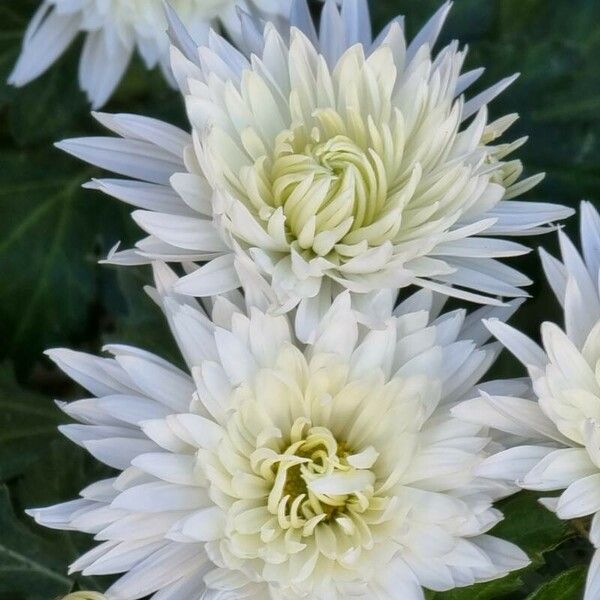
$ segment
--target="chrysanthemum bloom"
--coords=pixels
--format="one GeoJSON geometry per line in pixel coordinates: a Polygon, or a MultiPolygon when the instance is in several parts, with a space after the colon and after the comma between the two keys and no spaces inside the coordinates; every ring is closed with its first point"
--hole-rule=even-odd
{"type": "Polygon", "coordinates": [[[373,43],[366,1],[346,2],[340,10],[332,0],[325,4],[318,36],[302,0],[295,3],[289,40],[269,24],[261,32],[246,21],[244,45],[254,51],[249,59],[215,35],[198,51],[181,30],[176,38],[185,53],[173,49],[173,68],[186,99],[192,136],[161,123],[129,115],[97,115],[101,122],[123,138],[68,139],[58,146],[81,158],[134,180],[99,180],[91,185],[144,210],[133,212],[134,219],[150,236],[139,243],[136,251],[112,256],[113,261],[138,262],[157,258],[168,261],[209,261],[178,284],[180,292],[200,296],[221,293],[240,285],[232,259],[233,253],[249,255],[274,289],[277,305],[285,310],[299,305],[297,329],[304,339],[342,288],[361,295],[384,287],[397,288],[413,284],[476,301],[491,301],[489,296],[518,297],[530,280],[496,259],[526,253],[525,246],[498,238],[543,232],[548,223],[568,216],[571,211],[561,206],[511,200],[538,183],[540,175],[520,180],[522,164],[505,158],[526,140],[498,144],[494,142],[517,117],[513,114],[489,123],[486,105],[515,79],[511,76],[466,101],[463,94],[482,73],[482,68],[460,74],[466,52],[454,41],[433,57],[431,51],[451,5],[445,3],[407,47],[401,18],[393,21],[373,43]]]}
{"type": "MultiPolygon", "coordinates": [[[[485,427],[463,423],[449,415],[449,408],[462,398],[468,398],[496,355],[497,345],[485,345],[487,335],[476,314],[466,319],[463,310],[436,317],[431,292],[421,291],[391,312],[392,294],[382,293],[370,312],[388,315],[378,330],[360,324],[346,293],[339,295],[318,328],[314,344],[298,344],[286,316],[270,316],[254,306],[247,311],[241,298],[215,300],[211,321],[196,303],[168,293],[176,277],[159,265],[158,290],[151,293],[162,304],[192,377],[153,355],[130,347],[109,346],[114,358],[98,358],[67,350],[51,350],[50,357],[95,397],[66,404],[62,409],[81,423],[62,427],[63,433],[122,474],[84,489],[79,500],[31,512],[38,522],[51,527],[86,531],[102,543],[71,565],[85,574],[125,573],[106,593],[109,600],[133,600],[155,593],[154,600],[241,599],[423,599],[422,586],[441,591],[499,577],[528,563],[526,556],[513,545],[486,533],[502,516],[491,504],[511,489],[472,474],[491,446],[485,427]]],[[[511,309],[489,309],[507,316],[511,309]]],[[[497,383],[483,388],[498,392],[497,383]]]]}
{"type": "MultiPolygon", "coordinates": [[[[565,312],[565,331],[551,323],[544,323],[541,330],[543,349],[521,333],[505,324],[492,320],[487,323],[488,327],[528,369],[537,401],[519,398],[487,395],[478,400],[472,400],[457,409],[455,414],[471,421],[475,418],[488,425],[528,439],[528,443],[505,451],[489,459],[480,471],[488,476],[516,481],[524,488],[541,491],[565,490],[559,497],[543,498],[542,503],[564,520],[594,515],[589,538],[596,548],[600,548],[600,286],[600,216],[590,203],[581,203],[581,224],[582,258],[565,234],[559,233],[563,263],[542,251],[543,266],[549,282],[565,312]]],[[[594,557],[587,581],[586,600],[595,600],[600,597],[600,549],[594,557]]]]}
{"type": "MultiPolygon", "coordinates": [[[[28,83],[46,71],[62,54],[81,31],[86,37],[79,70],[80,85],[95,108],[102,106],[108,99],[121,79],[136,47],[148,68],[160,65],[168,80],[173,81],[169,64],[169,45],[163,0],[43,0],[26,31],[21,54],[8,82],[19,87],[28,83]]],[[[205,40],[211,26],[223,25],[233,36],[240,35],[239,20],[236,13],[236,5],[247,11],[262,9],[268,14],[289,14],[290,0],[171,0],[190,33],[199,44],[205,40]]]]}

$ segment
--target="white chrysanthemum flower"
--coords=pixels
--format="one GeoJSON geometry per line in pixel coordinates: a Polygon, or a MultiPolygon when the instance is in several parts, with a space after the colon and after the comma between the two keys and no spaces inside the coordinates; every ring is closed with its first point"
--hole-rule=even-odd
{"type": "MultiPolygon", "coordinates": [[[[155,298],[163,307],[193,377],[155,356],[130,347],[108,346],[114,358],[99,358],[63,349],[48,353],[61,368],[96,397],[60,405],[80,423],[62,427],[63,433],[122,474],[87,487],[78,500],[30,512],[40,524],[92,533],[100,544],[71,565],[85,574],[125,573],[106,593],[109,600],[134,600],[154,593],[154,600],[301,599],[422,600],[424,587],[441,591],[499,577],[528,563],[526,556],[515,546],[485,533],[502,517],[491,503],[512,488],[472,474],[491,448],[487,428],[462,422],[448,414],[452,404],[476,394],[474,387],[494,359],[499,345],[485,345],[488,334],[480,324],[481,314],[508,314],[515,308],[483,309],[467,318],[461,309],[438,317],[429,291],[421,291],[392,311],[392,293],[381,293],[370,314],[388,315],[376,330],[360,323],[346,293],[339,295],[320,325],[313,344],[299,345],[286,316],[272,316],[254,307],[247,311],[240,294],[215,300],[211,320],[195,302],[169,293],[177,277],[159,264],[155,298]]],[[[510,390],[511,384],[482,384],[490,393],[510,390]]]]}
{"type": "MultiPolygon", "coordinates": [[[[28,83],[46,71],[62,54],[80,32],[85,32],[86,38],[80,62],[79,75],[80,85],[95,108],[102,106],[109,98],[122,77],[136,47],[148,68],[160,65],[168,80],[173,81],[169,63],[169,41],[166,34],[167,22],[165,18],[163,0],[44,0],[26,30],[21,54],[8,82],[19,87],[28,83]]],[[[205,41],[211,26],[222,25],[233,37],[241,34],[236,5],[247,11],[259,9],[273,16],[277,13],[288,15],[291,0],[170,0],[195,40],[201,43],[205,41]]]]}
{"type": "Polygon", "coordinates": [[[527,439],[527,445],[517,446],[490,458],[480,471],[487,476],[516,481],[524,488],[541,491],[565,490],[559,497],[545,498],[541,502],[563,520],[594,515],[590,532],[590,540],[597,549],[588,577],[585,600],[595,600],[600,597],[600,283],[600,215],[590,203],[581,203],[581,224],[582,258],[566,235],[559,233],[563,263],[542,251],[543,266],[549,282],[565,312],[565,332],[552,322],[542,324],[542,348],[521,333],[505,324],[492,320],[487,323],[489,329],[528,369],[537,401],[520,398],[486,395],[481,399],[469,401],[455,410],[455,414],[470,421],[475,420],[527,439]]]}
{"type": "Polygon", "coordinates": [[[136,262],[158,258],[169,261],[208,261],[207,265],[180,281],[180,292],[200,296],[222,293],[240,284],[232,253],[250,256],[274,290],[274,303],[287,310],[300,304],[298,329],[304,339],[341,289],[360,294],[386,287],[397,288],[413,284],[476,301],[491,301],[490,296],[517,297],[530,280],[497,259],[527,252],[525,246],[498,237],[541,233],[550,222],[567,217],[572,211],[561,206],[511,200],[539,182],[540,175],[520,180],[522,164],[505,158],[526,140],[498,144],[494,142],[516,118],[514,114],[489,123],[486,105],[514,80],[510,77],[466,101],[462,93],[483,73],[481,68],[460,75],[466,52],[455,41],[433,56],[431,51],[451,5],[445,3],[407,47],[401,19],[394,20],[373,43],[366,0],[344,3],[340,10],[332,0],[325,4],[318,37],[302,0],[294,4],[289,41],[269,24],[261,33],[246,21],[244,44],[254,52],[249,60],[216,35],[197,51],[180,28],[173,36],[183,51],[173,50],[173,69],[186,98],[192,136],[159,122],[128,115],[97,115],[100,121],[122,137],[66,140],[58,145],[69,153],[134,180],[99,180],[92,186],[142,209],[133,213],[134,220],[151,236],[141,241],[134,253],[112,254],[113,261],[136,262]]]}

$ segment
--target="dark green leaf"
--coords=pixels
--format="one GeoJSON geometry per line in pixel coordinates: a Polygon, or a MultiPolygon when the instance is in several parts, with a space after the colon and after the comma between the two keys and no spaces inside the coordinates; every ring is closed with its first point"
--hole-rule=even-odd
{"type": "Polygon", "coordinates": [[[12,509],[7,488],[3,485],[0,489],[0,593],[11,593],[15,597],[30,600],[47,600],[70,591],[73,583],[64,573],[61,561],[57,559],[54,545],[37,536],[16,519],[12,509]]]}
{"type": "Polygon", "coordinates": [[[579,566],[562,573],[550,581],[544,584],[536,591],[526,598],[528,600],[575,600],[582,597],[586,574],[585,568],[579,566]]]}
{"type": "Polygon", "coordinates": [[[506,595],[518,589],[522,583],[518,575],[512,574],[500,580],[475,585],[465,588],[458,588],[448,592],[436,594],[432,597],[436,600],[493,600],[506,597],[506,595]]]}
{"type": "Polygon", "coordinates": [[[16,382],[10,368],[6,364],[0,367],[0,480],[5,480],[25,470],[34,461],[46,452],[48,442],[58,436],[57,426],[61,419],[61,413],[50,399],[38,394],[24,390],[16,382]]]}
{"type": "Polygon", "coordinates": [[[8,352],[23,365],[28,361],[38,357],[42,350],[51,345],[66,344],[71,334],[84,334],[95,303],[97,259],[114,240],[120,220],[118,207],[104,198],[95,198],[102,203],[91,206],[92,200],[80,187],[91,173],[57,152],[32,152],[11,153],[0,157],[0,261],[3,266],[0,284],[0,332],[4,341],[0,356],[8,352]]]}
{"type": "Polygon", "coordinates": [[[554,514],[543,507],[537,500],[538,496],[530,492],[522,492],[500,503],[499,507],[505,516],[504,520],[493,529],[492,534],[517,544],[521,548],[535,561],[540,560],[542,553],[554,548],[572,533],[567,522],[558,519],[554,514]]]}
{"type": "MultiPolygon", "coordinates": [[[[52,549],[53,559],[57,572],[66,576],[69,564],[88,550],[95,544],[90,535],[67,531],[52,530],[39,526],[29,517],[23,515],[25,509],[30,508],[42,507],[77,498],[81,489],[94,482],[112,475],[111,470],[97,462],[84,451],[67,440],[59,439],[47,445],[44,456],[34,463],[23,477],[13,486],[15,509],[18,515],[22,515],[26,524],[42,541],[45,548],[52,549]]],[[[99,577],[83,577],[77,573],[68,577],[70,584],[78,589],[105,590],[111,579],[99,577]]],[[[25,596],[26,600],[35,600],[35,597],[25,596]]]]}

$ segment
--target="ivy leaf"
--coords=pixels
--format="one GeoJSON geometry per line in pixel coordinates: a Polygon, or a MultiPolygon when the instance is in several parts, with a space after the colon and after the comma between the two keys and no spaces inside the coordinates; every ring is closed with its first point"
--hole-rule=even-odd
{"type": "MultiPolygon", "coordinates": [[[[2,155],[0,159],[0,259],[3,269],[0,285],[0,333],[4,341],[0,357],[9,352],[21,370],[37,358],[46,347],[76,342],[71,336],[76,333],[80,336],[89,330],[88,321],[92,316],[97,290],[96,279],[97,259],[115,239],[115,232],[123,221],[121,207],[109,202],[93,204],[80,187],[89,177],[91,170],[86,170],[56,152],[27,151],[2,155]]],[[[95,318],[90,326],[98,326],[95,318]]]]}
{"type": "Polygon", "coordinates": [[[47,443],[58,436],[57,426],[60,422],[62,414],[49,398],[23,389],[15,381],[12,369],[6,364],[0,367],[0,480],[6,480],[22,472],[47,451],[47,443]]]}
{"type": "Polygon", "coordinates": [[[543,585],[536,591],[528,596],[526,600],[572,600],[582,597],[586,574],[586,567],[579,566],[572,569],[565,571],[543,585]]]}
{"type": "Polygon", "coordinates": [[[10,356],[15,362],[19,376],[24,376],[47,346],[75,344],[82,339],[97,338],[98,315],[102,310],[97,301],[97,260],[120,238],[128,244],[126,210],[117,203],[84,191],[79,188],[95,171],[52,148],[52,141],[71,135],[78,135],[94,126],[88,106],[78,89],[76,64],[80,51],[77,44],[55,65],[38,80],[18,89],[8,85],[6,80],[18,57],[25,29],[39,5],[39,0],[22,0],[18,2],[3,2],[0,6],[0,146],[0,262],[3,268],[0,283],[0,331],[3,341],[0,359],[10,356]]]}
{"type": "Polygon", "coordinates": [[[531,492],[521,492],[499,503],[498,507],[506,517],[492,530],[492,534],[514,543],[527,553],[532,560],[536,562],[542,561],[542,554],[553,549],[572,534],[568,522],[558,519],[556,515],[539,504],[538,495],[531,492]]]}
{"type": "Polygon", "coordinates": [[[37,536],[18,520],[13,511],[6,486],[0,486],[0,595],[10,593],[13,600],[45,600],[68,593],[72,588],[72,581],[64,574],[62,562],[56,558],[56,550],[54,545],[37,536]]]}
{"type": "MultiPolygon", "coordinates": [[[[12,497],[16,514],[21,516],[26,526],[39,538],[41,546],[51,553],[55,570],[69,581],[69,589],[81,589],[103,591],[108,588],[113,577],[83,577],[80,573],[67,576],[69,564],[92,547],[95,543],[90,535],[69,531],[52,530],[38,525],[29,517],[24,514],[25,509],[46,506],[78,498],[81,489],[94,482],[108,477],[114,474],[112,470],[95,460],[83,450],[69,441],[61,437],[46,446],[46,452],[12,487],[12,497]]],[[[36,584],[42,579],[39,575],[31,574],[36,584]]],[[[25,600],[38,600],[33,596],[25,595],[25,600]]]]}
{"type": "Polygon", "coordinates": [[[503,599],[512,592],[518,589],[522,583],[518,575],[511,574],[506,577],[495,581],[478,584],[464,588],[457,588],[448,592],[440,593],[431,596],[436,600],[488,600],[503,599]]]}

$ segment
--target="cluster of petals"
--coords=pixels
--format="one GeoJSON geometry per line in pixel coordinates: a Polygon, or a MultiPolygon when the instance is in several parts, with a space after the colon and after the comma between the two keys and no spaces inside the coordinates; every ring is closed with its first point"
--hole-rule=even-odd
{"type": "MultiPolygon", "coordinates": [[[[484,394],[480,399],[474,399],[455,409],[454,414],[471,422],[483,423],[512,435],[514,447],[489,458],[480,469],[481,473],[499,480],[515,481],[524,488],[544,492],[564,490],[560,496],[543,498],[540,502],[563,520],[593,516],[589,536],[594,547],[600,549],[600,217],[590,202],[581,204],[581,234],[582,256],[564,233],[559,233],[562,262],[541,250],[542,262],[548,281],[564,311],[564,330],[555,324],[546,321],[541,328],[542,347],[514,328],[495,320],[487,320],[487,327],[527,369],[533,388],[533,398],[484,394]]],[[[600,550],[596,550],[589,573],[585,599],[594,600],[600,596],[600,550]]]]}
{"type": "Polygon", "coordinates": [[[71,566],[87,575],[124,573],[106,592],[108,600],[133,600],[153,594],[154,600],[239,599],[336,599],[423,600],[423,587],[442,591],[500,577],[527,564],[527,558],[516,546],[486,533],[503,517],[492,502],[514,491],[511,485],[474,475],[484,459],[497,449],[484,427],[458,420],[449,413],[458,402],[477,397],[477,383],[491,394],[514,392],[515,382],[479,383],[500,349],[481,324],[481,316],[508,317],[517,306],[480,309],[468,316],[462,309],[439,315],[440,300],[424,289],[394,308],[395,294],[381,291],[369,314],[379,316],[377,328],[352,308],[348,294],[340,294],[321,323],[312,344],[299,343],[287,315],[269,315],[256,306],[249,307],[241,294],[215,299],[209,316],[196,301],[172,292],[177,278],[163,263],[155,265],[157,287],[149,291],[165,313],[191,375],[147,352],[127,346],[107,346],[108,359],[67,350],[50,350],[49,357],[93,396],[59,406],[79,423],[61,426],[62,433],[121,474],[85,488],[79,499],[29,512],[43,525],[92,533],[99,544],[71,566]]]}
{"type": "MultiPolygon", "coordinates": [[[[9,83],[18,86],[25,85],[46,71],[65,51],[81,31],[86,35],[79,68],[79,82],[95,109],[102,106],[109,98],[123,76],[136,48],[148,69],[159,65],[169,82],[173,81],[169,63],[169,42],[163,0],[43,0],[25,32],[22,51],[9,78],[9,83]]],[[[171,0],[172,5],[197,43],[201,45],[206,39],[210,28],[220,25],[232,36],[240,36],[240,25],[236,10],[241,9],[249,13],[260,10],[273,18],[277,13],[287,14],[290,5],[289,0],[171,0]]]]}
{"type": "Polygon", "coordinates": [[[185,98],[188,131],[146,116],[94,113],[97,120],[117,136],[64,140],[58,147],[120,177],[95,179],[87,185],[134,207],[133,218],[147,235],[130,250],[113,249],[106,262],[123,265],[153,264],[155,287],[147,290],[165,316],[187,367],[181,369],[142,349],[112,344],[103,358],[63,349],[48,351],[49,358],[92,396],[59,406],[74,420],[60,431],[118,473],[83,489],[78,499],[28,512],[43,526],[91,533],[99,544],[74,562],[71,569],[87,575],[121,575],[106,592],[107,600],[345,600],[424,600],[425,590],[444,591],[502,577],[529,564],[521,549],[488,533],[503,516],[492,504],[521,488],[564,493],[541,502],[564,519],[594,515],[589,538],[598,549],[588,579],[586,600],[600,597],[600,217],[590,204],[582,204],[582,257],[561,231],[562,263],[542,251],[545,273],[565,312],[565,330],[547,322],[542,328],[543,348],[506,324],[531,280],[502,261],[529,251],[511,238],[547,232],[573,211],[560,205],[516,199],[539,183],[543,174],[522,178],[523,164],[510,156],[527,140],[499,141],[518,116],[511,114],[490,122],[487,105],[516,79],[509,77],[476,94],[470,91],[484,69],[462,72],[467,51],[455,41],[433,52],[451,4],[445,2],[410,42],[406,41],[403,17],[396,18],[373,39],[366,0],[325,1],[316,28],[306,0],[175,0],[165,8],[159,0],[44,0],[30,27],[10,82],[21,86],[45,71],[81,31],[87,33],[80,68],[80,83],[96,107],[107,101],[137,48],[148,66],[159,65],[185,98]],[[481,381],[504,344],[528,369],[529,380],[481,381]],[[446,296],[488,305],[469,313],[463,309],[442,313],[446,296]]]}
{"type": "Polygon", "coordinates": [[[541,233],[573,211],[558,205],[513,199],[537,184],[541,174],[521,179],[522,163],[508,156],[526,140],[495,143],[517,117],[511,115],[489,122],[486,105],[515,79],[511,76],[466,100],[464,94],[483,72],[483,68],[461,73],[466,52],[454,41],[435,55],[431,52],[451,5],[446,2],[410,43],[406,43],[402,18],[394,19],[375,40],[371,38],[367,2],[325,3],[318,33],[303,0],[294,2],[290,28],[283,33],[270,23],[262,28],[252,19],[243,20],[243,53],[214,32],[199,50],[172,14],[173,35],[172,68],[186,101],[191,134],[151,119],[130,115],[96,115],[100,122],[121,137],[67,139],[58,146],[84,160],[130,179],[98,179],[89,185],[138,208],[132,217],[148,235],[132,250],[111,253],[111,262],[136,264],[156,260],[206,264],[180,280],[178,291],[199,297],[224,293],[243,284],[238,267],[239,260],[250,261],[272,290],[272,305],[284,311],[298,307],[296,329],[305,341],[341,290],[360,296],[381,289],[414,285],[481,303],[520,296],[530,280],[498,259],[528,252],[524,245],[500,238],[541,233]]]}

